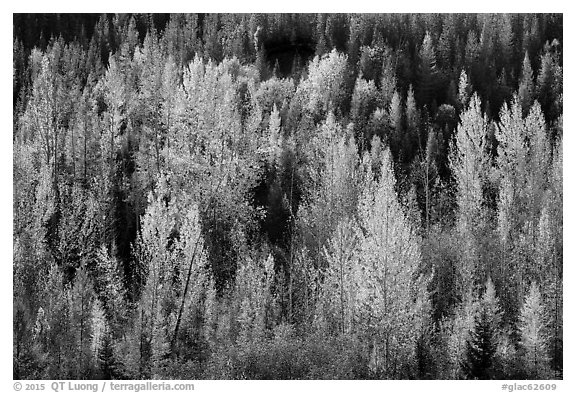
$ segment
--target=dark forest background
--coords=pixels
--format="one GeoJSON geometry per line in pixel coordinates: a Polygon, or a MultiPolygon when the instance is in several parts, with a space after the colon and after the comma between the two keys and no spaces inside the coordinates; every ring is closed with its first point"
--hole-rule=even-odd
{"type": "Polygon", "coordinates": [[[13,270],[14,274],[13,353],[14,379],[138,379],[142,378],[215,379],[389,378],[394,379],[562,379],[562,252],[563,16],[558,14],[13,14],[13,270]]]}

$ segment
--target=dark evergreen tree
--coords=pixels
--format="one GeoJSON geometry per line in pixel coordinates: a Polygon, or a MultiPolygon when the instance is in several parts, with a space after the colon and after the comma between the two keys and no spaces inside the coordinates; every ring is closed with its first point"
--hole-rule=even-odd
{"type": "Polygon", "coordinates": [[[522,108],[523,118],[527,115],[529,110],[532,105],[535,95],[534,78],[528,53],[526,51],[522,66],[521,77],[519,84],[518,93],[518,97],[522,108]]]}
{"type": "Polygon", "coordinates": [[[499,341],[499,333],[501,317],[501,313],[492,283],[489,281],[486,286],[486,291],[481,301],[475,316],[473,328],[466,342],[466,348],[462,366],[463,371],[467,378],[472,379],[493,379],[497,376],[495,367],[499,341]]]}
{"type": "Polygon", "coordinates": [[[432,108],[435,98],[438,73],[436,63],[436,57],[435,50],[430,33],[427,32],[422,43],[419,53],[419,65],[418,74],[419,78],[418,89],[419,105],[422,107],[426,107],[430,110],[432,108]]]}

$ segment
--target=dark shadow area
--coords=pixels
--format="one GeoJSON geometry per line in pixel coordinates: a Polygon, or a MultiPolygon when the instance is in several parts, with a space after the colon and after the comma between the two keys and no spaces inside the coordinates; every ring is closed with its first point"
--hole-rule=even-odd
{"type": "Polygon", "coordinates": [[[305,40],[296,40],[292,41],[287,39],[282,40],[268,40],[264,45],[266,56],[270,69],[276,69],[277,77],[289,77],[294,72],[305,65],[314,56],[315,48],[315,43],[305,40]]]}

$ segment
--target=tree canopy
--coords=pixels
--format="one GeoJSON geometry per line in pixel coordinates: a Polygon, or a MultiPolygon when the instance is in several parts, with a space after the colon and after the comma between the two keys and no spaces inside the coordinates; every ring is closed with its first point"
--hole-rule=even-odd
{"type": "Polygon", "coordinates": [[[563,370],[563,94],[563,15],[553,14],[169,14],[15,14],[13,18],[13,374],[15,379],[218,379],[267,379],[562,378],[563,370]]]}

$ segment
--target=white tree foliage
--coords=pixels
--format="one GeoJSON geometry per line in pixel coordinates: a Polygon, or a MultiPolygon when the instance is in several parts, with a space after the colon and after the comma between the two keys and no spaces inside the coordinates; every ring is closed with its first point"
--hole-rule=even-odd
{"type": "Polygon", "coordinates": [[[474,298],[471,291],[469,291],[463,301],[456,310],[454,318],[448,321],[443,324],[446,340],[449,368],[447,372],[448,378],[453,379],[458,379],[462,377],[461,365],[464,357],[466,346],[466,342],[470,337],[470,333],[474,327],[474,320],[478,307],[478,302],[474,298]]]}
{"type": "Polygon", "coordinates": [[[524,292],[524,283],[528,281],[540,280],[543,260],[537,261],[535,257],[538,253],[538,229],[548,185],[548,171],[551,161],[550,149],[543,115],[539,104],[535,101],[526,118],[522,118],[522,109],[519,99],[515,97],[510,107],[505,103],[500,113],[500,120],[495,135],[498,142],[497,171],[500,183],[498,210],[498,229],[503,249],[513,253],[506,260],[502,269],[509,269],[507,275],[515,277],[515,283],[520,294],[524,292]]]}
{"type": "Polygon", "coordinates": [[[206,278],[204,273],[207,262],[201,233],[198,206],[188,198],[179,198],[177,193],[168,193],[166,178],[160,177],[154,195],[150,194],[148,207],[142,221],[142,226],[138,246],[142,267],[145,272],[145,281],[139,304],[139,311],[136,318],[141,320],[142,338],[150,346],[152,365],[156,364],[159,359],[163,359],[170,351],[177,350],[173,346],[180,331],[187,331],[190,327],[188,322],[193,307],[198,306],[206,278]],[[178,238],[174,237],[177,230],[178,238]]]}
{"type": "Polygon", "coordinates": [[[535,282],[532,282],[529,292],[525,298],[520,317],[519,322],[521,357],[523,365],[526,369],[527,374],[532,378],[541,379],[545,379],[550,377],[550,369],[548,351],[548,341],[550,337],[547,335],[545,311],[539,289],[535,282]]]}
{"type": "Polygon", "coordinates": [[[344,98],[345,91],[344,87],[346,74],[347,60],[347,56],[338,52],[334,49],[328,54],[321,56],[323,57],[316,56],[309,65],[308,70],[308,78],[299,85],[298,89],[305,98],[306,96],[305,107],[311,114],[321,114],[326,113],[337,108],[344,98]]]}
{"type": "Polygon", "coordinates": [[[359,208],[360,223],[363,233],[360,245],[359,265],[361,286],[358,293],[359,313],[361,322],[365,331],[373,341],[375,357],[374,368],[390,379],[396,377],[402,367],[408,367],[414,361],[416,338],[423,326],[428,313],[429,302],[426,292],[426,279],[419,276],[420,252],[419,241],[397,198],[395,190],[395,180],[390,152],[387,148],[381,155],[382,168],[380,178],[367,185],[361,197],[359,208]]]}
{"type": "Polygon", "coordinates": [[[469,78],[465,71],[466,70],[462,70],[460,74],[458,89],[458,100],[462,108],[467,108],[472,94],[472,88],[470,83],[469,78]]]}
{"type": "Polygon", "coordinates": [[[234,294],[234,302],[239,305],[238,316],[237,322],[239,323],[239,335],[238,339],[245,344],[249,342],[256,342],[263,339],[268,321],[268,316],[273,299],[271,292],[271,288],[274,278],[274,260],[271,254],[264,261],[257,261],[247,257],[239,267],[236,278],[236,284],[234,294]]]}
{"type": "Polygon", "coordinates": [[[350,334],[357,330],[359,304],[357,300],[359,290],[362,284],[359,260],[359,250],[361,235],[358,225],[352,220],[347,219],[340,222],[324,250],[324,256],[328,264],[324,274],[320,298],[321,306],[324,315],[320,316],[325,318],[332,333],[350,334]]]}
{"type": "Polygon", "coordinates": [[[458,208],[457,215],[457,230],[461,238],[463,250],[460,271],[461,281],[460,286],[462,292],[465,288],[469,288],[473,281],[478,262],[478,247],[475,232],[483,221],[483,185],[489,168],[488,155],[486,155],[488,122],[486,116],[482,114],[480,100],[478,96],[474,94],[466,111],[462,113],[460,123],[457,128],[455,139],[450,152],[449,161],[456,184],[457,193],[456,198],[458,208]]]}

